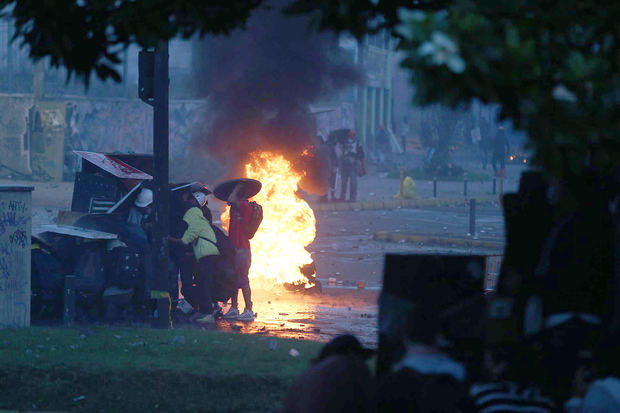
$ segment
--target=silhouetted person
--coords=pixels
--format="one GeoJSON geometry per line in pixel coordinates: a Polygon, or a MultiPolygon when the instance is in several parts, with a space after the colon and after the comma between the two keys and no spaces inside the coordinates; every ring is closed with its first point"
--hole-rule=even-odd
{"type": "Polygon", "coordinates": [[[313,363],[294,383],[290,389],[281,411],[286,412],[304,413],[339,412],[365,412],[370,411],[371,380],[369,370],[365,362],[374,352],[364,349],[356,338],[350,335],[344,335],[335,338],[329,343],[325,345],[320,354],[313,363]]]}
{"type": "Polygon", "coordinates": [[[374,409],[378,412],[444,412],[449,413],[470,411],[472,406],[468,394],[468,386],[465,366],[444,352],[439,345],[441,338],[441,321],[439,317],[439,310],[427,307],[414,309],[409,316],[406,331],[404,356],[392,367],[392,371],[381,379],[374,397],[374,409]]]}
{"type": "Polygon", "coordinates": [[[349,188],[349,202],[355,202],[357,195],[357,179],[363,164],[364,158],[364,152],[359,143],[355,131],[351,130],[345,143],[343,153],[341,160],[341,184],[340,201],[346,201],[347,188],[349,188]]]}
{"type": "Polygon", "coordinates": [[[500,173],[503,174],[505,170],[505,161],[506,157],[510,150],[509,143],[503,126],[500,126],[495,136],[493,141],[492,154],[492,165],[494,172],[496,176],[498,175],[497,168],[498,161],[500,165],[500,173]]]}

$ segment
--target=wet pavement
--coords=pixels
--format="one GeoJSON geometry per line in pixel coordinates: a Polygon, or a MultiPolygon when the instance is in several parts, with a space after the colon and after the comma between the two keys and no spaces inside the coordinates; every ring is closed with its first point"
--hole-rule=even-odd
{"type": "MultiPolygon", "coordinates": [[[[377,333],[378,297],[381,287],[384,257],[388,253],[431,253],[498,254],[497,250],[481,249],[446,248],[440,246],[382,242],[373,240],[373,233],[379,230],[436,235],[467,236],[469,221],[469,211],[466,205],[416,209],[401,209],[386,211],[360,211],[322,212],[317,214],[317,239],[308,247],[316,264],[318,278],[323,286],[323,293],[310,295],[280,291],[253,291],[254,310],[257,314],[256,320],[251,323],[220,321],[217,328],[247,334],[258,334],[275,337],[293,338],[326,342],[337,335],[348,333],[355,335],[367,346],[376,347],[378,338],[377,333]],[[363,290],[357,287],[358,282],[363,282],[363,290]],[[337,285],[329,285],[329,278],[337,285]]],[[[489,204],[478,207],[478,226],[481,239],[503,242],[504,234],[502,210],[498,205],[489,204]]]]}
{"type": "Polygon", "coordinates": [[[218,321],[217,329],[248,334],[257,334],[274,337],[289,338],[326,342],[338,335],[349,333],[355,335],[365,346],[376,347],[377,343],[376,325],[378,310],[377,302],[379,290],[376,285],[372,290],[340,287],[325,288],[322,294],[309,294],[281,292],[253,291],[254,310],[257,315],[256,321],[249,323],[223,320],[218,321]]]}
{"type": "MultiPolygon", "coordinates": [[[[346,211],[317,213],[317,236],[315,242],[308,247],[316,264],[318,277],[322,279],[336,278],[337,280],[353,282],[360,281],[380,283],[382,278],[384,256],[388,253],[450,253],[473,254],[498,254],[498,249],[451,248],[433,245],[383,242],[374,240],[372,235],[378,231],[391,231],[424,235],[469,238],[469,207],[464,205],[413,209],[401,209],[378,211],[346,211]]],[[[504,225],[502,209],[496,204],[478,205],[476,225],[477,231],[476,238],[504,243],[504,225]]]]}

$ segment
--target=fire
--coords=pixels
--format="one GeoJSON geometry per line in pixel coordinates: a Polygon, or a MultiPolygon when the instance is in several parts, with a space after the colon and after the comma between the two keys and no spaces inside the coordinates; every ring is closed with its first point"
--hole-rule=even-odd
{"type": "MultiPolygon", "coordinates": [[[[304,248],[314,241],[316,233],[316,220],[313,212],[307,202],[297,196],[298,184],[304,175],[293,170],[291,163],[282,156],[271,152],[260,152],[252,155],[252,161],[245,166],[247,178],[252,178],[262,182],[262,191],[252,199],[263,207],[263,222],[251,241],[252,265],[250,269],[250,277],[252,285],[264,288],[269,288],[286,283],[306,283],[307,279],[300,271],[300,266],[312,263],[311,254],[304,248]]],[[[222,224],[228,229],[229,217],[229,207],[221,215],[222,224]]]]}

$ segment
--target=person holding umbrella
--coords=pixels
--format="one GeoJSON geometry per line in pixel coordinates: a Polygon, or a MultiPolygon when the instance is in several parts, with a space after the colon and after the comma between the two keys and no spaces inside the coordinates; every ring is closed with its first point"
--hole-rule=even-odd
{"type": "Polygon", "coordinates": [[[251,264],[250,240],[258,227],[255,223],[257,214],[262,218],[262,208],[254,202],[250,203],[249,198],[254,196],[262,189],[262,184],[256,180],[244,178],[223,182],[214,189],[214,195],[219,199],[227,202],[230,206],[229,236],[236,248],[234,269],[237,275],[237,289],[232,296],[232,305],[228,312],[222,318],[250,322],[255,318],[252,308],[251,291],[249,280],[249,271],[251,264]],[[245,309],[242,314],[238,311],[238,289],[241,289],[245,303],[245,309]]]}

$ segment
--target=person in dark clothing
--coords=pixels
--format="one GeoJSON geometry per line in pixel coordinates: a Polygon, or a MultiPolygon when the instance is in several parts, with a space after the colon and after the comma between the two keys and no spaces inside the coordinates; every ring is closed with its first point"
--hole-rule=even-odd
{"type": "Polygon", "coordinates": [[[497,163],[500,162],[500,174],[504,175],[505,171],[505,160],[507,155],[510,151],[509,143],[503,126],[500,126],[497,133],[494,138],[493,142],[492,153],[492,165],[494,173],[497,177],[498,173],[497,168],[497,163]]]}
{"type": "Polygon", "coordinates": [[[428,308],[417,308],[410,313],[406,327],[405,354],[392,368],[391,372],[383,377],[378,385],[374,399],[374,410],[378,412],[464,412],[471,411],[472,407],[468,394],[468,386],[465,366],[442,351],[438,343],[441,338],[441,322],[438,309],[428,308]]]}
{"type": "Polygon", "coordinates": [[[348,138],[344,146],[343,155],[341,159],[341,184],[340,201],[345,201],[346,199],[347,187],[349,187],[349,202],[355,202],[357,194],[357,180],[360,168],[364,160],[364,152],[357,140],[356,132],[350,129],[348,138]]]}
{"type": "Polygon", "coordinates": [[[369,412],[371,388],[372,383],[366,361],[373,354],[372,350],[364,349],[356,338],[350,334],[337,337],[324,346],[318,357],[312,361],[312,365],[295,381],[288,394],[281,410],[283,412],[369,412]]]}
{"type": "Polygon", "coordinates": [[[331,132],[328,136],[327,143],[330,159],[329,180],[329,201],[337,201],[336,192],[336,186],[338,173],[340,168],[345,138],[341,138],[341,130],[331,132]]]}
{"type": "Polygon", "coordinates": [[[524,380],[515,381],[514,379],[520,376],[518,372],[510,373],[510,370],[519,370],[514,364],[521,364],[515,360],[521,361],[531,370],[535,370],[535,363],[525,363],[525,359],[531,359],[531,354],[524,354],[528,349],[517,350],[515,345],[504,345],[487,346],[484,357],[484,378],[470,387],[470,396],[477,412],[521,412],[525,411],[530,412],[550,413],[555,411],[555,404],[551,397],[543,393],[539,387],[524,380]]]}
{"type": "Polygon", "coordinates": [[[387,130],[384,125],[379,125],[376,136],[376,152],[377,158],[380,168],[385,169],[386,163],[386,158],[391,151],[390,139],[387,130]]]}
{"type": "Polygon", "coordinates": [[[405,116],[400,126],[400,133],[403,153],[407,152],[406,144],[407,140],[407,137],[409,133],[409,125],[408,118],[405,116]]]}

